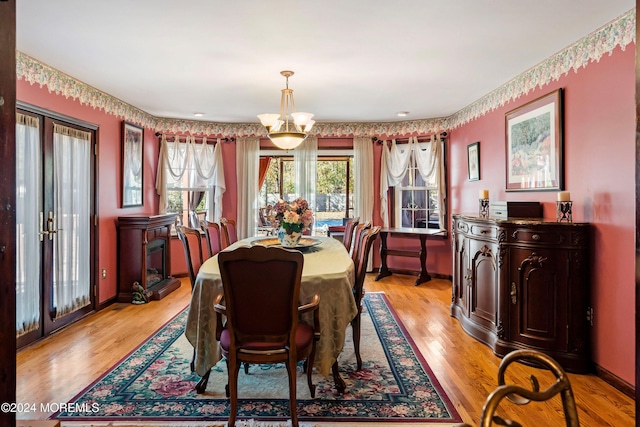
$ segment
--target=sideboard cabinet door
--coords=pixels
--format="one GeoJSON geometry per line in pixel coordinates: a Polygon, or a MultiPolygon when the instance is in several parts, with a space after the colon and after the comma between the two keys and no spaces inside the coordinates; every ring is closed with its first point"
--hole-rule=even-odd
{"type": "Polygon", "coordinates": [[[469,244],[470,270],[469,303],[469,315],[471,320],[494,331],[496,324],[497,302],[498,271],[496,255],[498,251],[498,245],[492,242],[470,239],[469,244]]]}
{"type": "Polygon", "coordinates": [[[512,247],[509,250],[510,267],[509,288],[509,340],[537,349],[567,352],[567,312],[569,308],[568,297],[568,272],[566,256],[566,251],[540,248],[535,249],[512,247]]]}

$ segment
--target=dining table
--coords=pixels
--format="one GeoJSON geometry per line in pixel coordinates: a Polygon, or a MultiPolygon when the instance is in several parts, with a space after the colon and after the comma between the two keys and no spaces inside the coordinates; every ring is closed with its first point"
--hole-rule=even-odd
{"type": "MultiPolygon", "coordinates": [[[[344,347],[347,327],[358,312],[352,290],[355,278],[353,261],[343,244],[339,240],[324,236],[304,236],[302,244],[295,249],[303,252],[304,260],[300,291],[300,300],[301,304],[311,301],[316,293],[320,298],[319,307],[320,337],[316,347],[314,368],[327,379],[332,375],[338,392],[342,394],[347,386],[339,373],[338,358],[344,347]]],[[[216,336],[217,318],[214,309],[215,300],[223,291],[217,254],[205,261],[199,269],[193,289],[185,332],[185,336],[194,348],[194,353],[191,369],[203,379],[205,385],[199,384],[201,392],[205,390],[210,370],[222,357],[216,336]]],[[[276,237],[251,237],[237,241],[223,250],[231,251],[239,247],[257,245],[280,246],[276,237]]]]}

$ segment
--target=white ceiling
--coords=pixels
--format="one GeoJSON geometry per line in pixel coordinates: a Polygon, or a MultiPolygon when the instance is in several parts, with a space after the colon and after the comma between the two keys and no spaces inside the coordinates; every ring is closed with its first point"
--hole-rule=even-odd
{"type": "Polygon", "coordinates": [[[384,122],[449,116],[557,52],[635,7],[634,0],[233,0],[92,0],[23,0],[17,2],[17,50],[157,117],[194,119],[193,112],[205,112],[198,120],[235,123],[257,123],[256,113],[278,112],[284,80],[279,71],[288,69],[296,72],[290,81],[298,111],[313,112],[318,122],[384,122]],[[408,118],[397,118],[397,111],[410,111],[408,118]]]}

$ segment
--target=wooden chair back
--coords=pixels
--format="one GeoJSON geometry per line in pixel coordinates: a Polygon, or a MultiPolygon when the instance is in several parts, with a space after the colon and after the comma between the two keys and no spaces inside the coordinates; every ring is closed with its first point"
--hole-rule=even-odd
{"type": "Polygon", "coordinates": [[[355,260],[355,279],[353,289],[352,289],[358,312],[351,323],[353,335],[354,351],[356,356],[357,370],[362,369],[362,361],[360,353],[361,320],[362,306],[362,299],[364,296],[364,285],[368,261],[371,248],[380,231],[381,226],[376,226],[363,229],[361,236],[358,237],[359,242],[355,260]]]}
{"type": "Polygon", "coordinates": [[[371,228],[372,225],[370,221],[366,221],[368,222],[360,223],[355,227],[353,239],[351,246],[350,253],[354,263],[356,263],[357,256],[359,248],[361,241],[361,237],[364,231],[371,228]]]}
{"type": "Polygon", "coordinates": [[[343,243],[347,251],[350,251],[353,239],[353,235],[356,227],[359,223],[361,217],[356,217],[348,220],[345,224],[344,232],[343,243]]]}
{"type": "Polygon", "coordinates": [[[220,252],[222,248],[221,237],[221,232],[219,224],[214,222],[205,220],[201,220],[201,227],[205,234],[206,239],[209,257],[213,256],[220,252]]]}
{"type": "Polygon", "coordinates": [[[184,226],[177,226],[176,231],[179,238],[183,245],[185,257],[192,289],[194,287],[197,274],[205,259],[203,255],[201,235],[199,229],[195,229],[184,226]]]}
{"type": "Polygon", "coordinates": [[[238,240],[237,234],[236,221],[228,219],[222,216],[219,221],[222,232],[221,236],[222,250],[234,243],[238,240]]]}
{"type": "MultiPolygon", "coordinates": [[[[316,336],[317,314],[314,315],[314,327],[299,321],[300,309],[299,304],[300,288],[304,259],[301,252],[281,248],[256,245],[251,247],[241,247],[231,251],[220,252],[218,258],[224,294],[224,306],[219,303],[215,305],[216,313],[226,315],[227,324],[220,335],[220,348],[227,361],[229,380],[230,411],[229,426],[234,425],[237,408],[237,377],[241,363],[286,363],[289,377],[290,407],[292,424],[297,426],[296,401],[296,365],[298,360],[307,360],[307,378],[311,395],[316,395],[311,379],[316,336]]],[[[316,314],[319,299],[316,295],[313,305],[316,314]]]]}

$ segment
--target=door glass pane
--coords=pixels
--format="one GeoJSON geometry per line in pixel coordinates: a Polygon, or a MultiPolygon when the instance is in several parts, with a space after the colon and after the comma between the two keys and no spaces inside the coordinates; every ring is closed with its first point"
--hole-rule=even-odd
{"type": "Polygon", "coordinates": [[[90,304],[90,206],[91,164],[91,141],[80,138],[78,134],[71,132],[68,134],[54,133],[53,149],[54,161],[53,175],[54,189],[53,193],[54,211],[47,220],[55,232],[53,250],[53,308],[56,319],[75,311],[90,304]]]}
{"type": "Polygon", "coordinates": [[[42,189],[41,185],[42,167],[42,151],[38,127],[26,124],[17,124],[16,131],[16,269],[16,332],[18,337],[39,328],[40,320],[41,288],[41,267],[40,216],[42,209],[42,189]]]}

